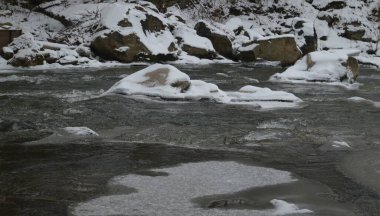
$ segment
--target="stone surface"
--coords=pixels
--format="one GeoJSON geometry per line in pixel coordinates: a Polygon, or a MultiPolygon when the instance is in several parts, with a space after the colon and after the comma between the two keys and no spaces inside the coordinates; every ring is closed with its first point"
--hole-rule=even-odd
{"type": "Polygon", "coordinates": [[[219,31],[213,26],[203,21],[199,21],[195,26],[195,29],[198,35],[204,37],[208,38],[212,43],[215,50],[221,55],[227,58],[231,59],[235,59],[235,57],[233,54],[232,44],[228,36],[219,31]]]}

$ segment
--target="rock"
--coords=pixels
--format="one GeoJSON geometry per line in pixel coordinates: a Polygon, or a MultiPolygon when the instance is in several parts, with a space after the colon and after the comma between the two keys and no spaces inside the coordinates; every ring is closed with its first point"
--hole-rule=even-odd
{"type": "Polygon", "coordinates": [[[363,38],[365,34],[365,30],[363,29],[351,30],[348,28],[346,28],[344,34],[342,36],[351,40],[359,40],[363,41],[363,38]]]}
{"type": "Polygon", "coordinates": [[[187,54],[198,57],[198,58],[215,59],[217,56],[216,52],[210,40],[207,38],[197,35],[195,30],[190,28],[185,25],[179,25],[174,28],[173,34],[176,38],[182,50],[186,52],[187,54]]]}
{"type": "Polygon", "coordinates": [[[293,35],[281,35],[283,36],[278,36],[262,38],[252,42],[244,44],[239,50],[240,54],[239,54],[241,61],[254,61],[260,59],[271,61],[280,61],[283,66],[294,64],[302,55],[301,51],[298,48],[293,35]]]}
{"type": "Polygon", "coordinates": [[[231,59],[235,59],[235,57],[233,53],[232,44],[230,40],[226,34],[220,30],[204,21],[199,21],[195,26],[196,33],[200,36],[208,38],[212,43],[214,48],[218,53],[227,58],[231,59]]]}
{"type": "Polygon", "coordinates": [[[202,59],[202,58],[207,59],[215,59],[217,56],[217,54],[213,51],[202,48],[194,47],[190,45],[184,44],[181,47],[183,51],[187,52],[190,55],[195,56],[202,59]]]}
{"type": "Polygon", "coordinates": [[[313,7],[321,11],[324,11],[336,9],[342,9],[346,7],[347,5],[345,1],[341,0],[332,0],[328,1],[313,1],[312,4],[313,7]]]}
{"type": "Polygon", "coordinates": [[[318,46],[318,39],[314,25],[312,21],[311,20],[295,18],[293,21],[293,30],[295,34],[296,40],[301,50],[303,55],[316,51],[318,46]]]}
{"type": "Polygon", "coordinates": [[[149,14],[146,14],[146,18],[145,20],[141,20],[142,30],[143,28],[144,33],[146,33],[146,31],[153,32],[159,32],[165,30],[166,27],[161,20],[156,17],[149,14]]]}
{"type": "Polygon", "coordinates": [[[19,50],[8,62],[8,64],[11,64],[12,66],[19,67],[27,67],[39,65],[43,65],[44,61],[44,59],[43,55],[35,51],[28,49],[22,49],[24,50],[19,50]]]}
{"type": "Polygon", "coordinates": [[[45,61],[50,64],[55,63],[57,62],[60,57],[58,53],[54,51],[46,50],[42,52],[41,52],[44,57],[45,61]]]}
{"type": "Polygon", "coordinates": [[[347,60],[346,65],[347,70],[351,72],[353,74],[348,75],[348,78],[353,80],[354,81],[356,80],[359,75],[359,64],[357,59],[353,57],[350,56],[347,60]]]}
{"type": "Polygon", "coordinates": [[[243,199],[224,199],[222,200],[218,200],[210,202],[207,207],[210,208],[226,208],[237,207],[242,206],[247,204],[247,201],[243,199]]]}
{"type": "Polygon", "coordinates": [[[75,56],[69,55],[67,56],[65,56],[59,59],[58,62],[59,64],[64,65],[74,65],[78,64],[78,60],[75,56]]]}
{"type": "Polygon", "coordinates": [[[157,13],[157,9],[149,3],[148,7],[142,7],[137,4],[115,3],[103,9],[101,22],[102,26],[92,41],[90,47],[95,54],[107,60],[116,60],[122,62],[128,63],[136,61],[151,61],[155,62],[164,61],[172,61],[177,60],[177,56],[175,43],[175,39],[171,32],[167,21],[157,13]],[[117,18],[115,20],[115,14],[117,18]]]}
{"type": "Polygon", "coordinates": [[[79,56],[84,57],[91,57],[91,50],[90,48],[86,46],[81,45],[79,46],[75,49],[76,51],[79,55],[79,56]]]}
{"type": "Polygon", "coordinates": [[[0,53],[3,58],[7,60],[11,59],[14,55],[14,53],[12,49],[8,47],[3,47],[2,50],[2,52],[0,53]]]}

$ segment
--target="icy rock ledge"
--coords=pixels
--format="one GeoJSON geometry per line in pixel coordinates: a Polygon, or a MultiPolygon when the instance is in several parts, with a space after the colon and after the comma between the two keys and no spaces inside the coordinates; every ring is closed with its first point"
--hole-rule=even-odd
{"type": "Polygon", "coordinates": [[[262,108],[278,108],[295,107],[303,100],[290,93],[282,91],[273,91],[268,88],[263,88],[252,86],[246,86],[235,92],[226,92],[219,89],[217,85],[199,80],[191,80],[189,76],[176,68],[170,65],[155,64],[128,76],[118,82],[107,91],[104,95],[113,94],[119,94],[131,96],[136,95],[153,97],[157,97],[166,100],[199,100],[204,99],[226,104],[236,104],[251,105],[262,108]]]}
{"type": "Polygon", "coordinates": [[[359,50],[348,49],[346,50],[340,50],[318,51],[310,53],[305,56],[296,62],[294,66],[290,67],[282,73],[274,74],[270,79],[271,81],[299,83],[322,83],[334,85],[338,85],[350,88],[355,86],[355,81],[359,73],[359,68],[358,61],[353,56],[360,54],[359,50]]]}

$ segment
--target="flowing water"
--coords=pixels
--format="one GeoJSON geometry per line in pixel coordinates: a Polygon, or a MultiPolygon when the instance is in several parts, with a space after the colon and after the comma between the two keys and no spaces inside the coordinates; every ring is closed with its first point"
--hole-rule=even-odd
{"type": "Polygon", "coordinates": [[[272,74],[282,71],[282,68],[247,65],[215,65],[199,66],[183,65],[177,67],[194,79],[199,79],[216,84],[223,90],[232,91],[248,84],[291,92],[305,101],[300,108],[264,110],[249,106],[225,105],[207,101],[190,102],[153,100],[145,98],[114,96],[98,97],[123,77],[142,68],[137,66],[102,69],[74,69],[38,71],[5,71],[0,74],[0,215],[272,215],[284,213],[287,207],[293,210],[289,214],[316,215],[380,215],[380,156],[380,110],[376,102],[380,101],[380,72],[373,69],[362,69],[359,81],[362,85],[358,89],[350,90],[337,86],[272,83],[267,81],[272,74]],[[78,137],[62,133],[62,127],[86,126],[97,132],[99,136],[78,137]],[[347,99],[356,96],[373,101],[353,101],[347,99]]]}

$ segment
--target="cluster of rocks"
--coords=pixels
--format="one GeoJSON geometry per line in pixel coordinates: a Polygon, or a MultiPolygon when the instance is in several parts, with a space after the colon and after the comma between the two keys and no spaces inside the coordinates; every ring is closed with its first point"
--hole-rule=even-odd
{"type": "Polygon", "coordinates": [[[258,59],[262,59],[270,61],[279,61],[283,65],[291,65],[303,55],[316,50],[316,38],[307,34],[302,29],[304,21],[298,21],[302,24],[296,24],[295,28],[301,29],[302,34],[298,36],[302,36],[307,43],[306,47],[300,50],[297,46],[294,36],[288,35],[273,37],[251,38],[249,34],[245,34],[248,41],[237,48],[233,47],[234,39],[248,31],[242,26],[236,26],[236,29],[232,29],[233,35],[226,33],[225,29],[220,28],[215,24],[208,22],[202,20],[195,24],[194,29],[190,28],[180,16],[176,15],[159,13],[156,8],[151,5],[144,7],[137,5],[130,4],[128,5],[115,5],[105,9],[101,27],[92,41],[91,46],[92,51],[97,55],[105,59],[116,60],[127,63],[137,61],[149,61],[153,62],[162,61],[172,61],[177,59],[181,52],[185,52],[191,56],[195,56],[199,58],[216,59],[222,57],[236,61],[255,61],[258,59]],[[112,21],[106,18],[110,11],[121,13],[126,13],[116,17],[124,17],[119,20],[115,19],[112,21]],[[164,40],[159,51],[155,50],[150,43],[164,40]],[[117,10],[111,7],[124,7],[126,10],[117,10]],[[137,19],[136,14],[141,14],[137,19]]]}
{"type": "Polygon", "coordinates": [[[0,52],[1,56],[8,61],[8,64],[18,67],[28,67],[32,66],[43,65],[45,62],[50,64],[57,63],[61,65],[74,65],[78,64],[87,63],[91,60],[91,52],[89,48],[84,46],[72,47],[62,44],[58,44],[46,42],[36,41],[32,34],[23,34],[7,46],[2,48],[0,52]]]}

